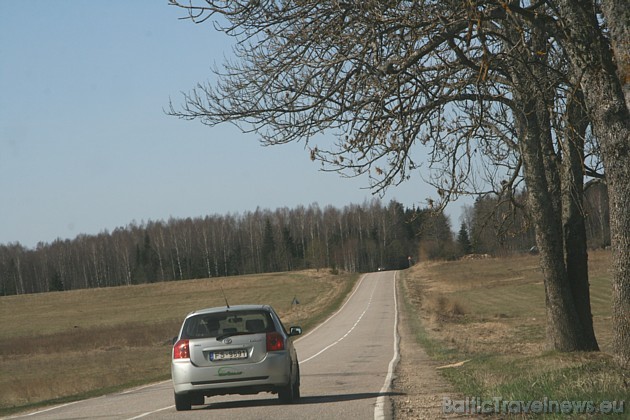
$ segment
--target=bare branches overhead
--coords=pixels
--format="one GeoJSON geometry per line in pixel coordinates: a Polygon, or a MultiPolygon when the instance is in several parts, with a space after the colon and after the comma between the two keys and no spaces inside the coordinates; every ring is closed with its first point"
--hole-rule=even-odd
{"type": "MultiPolygon", "coordinates": [[[[498,133],[506,128],[508,117],[493,129],[483,110],[494,107],[515,109],[508,87],[511,83],[508,64],[522,39],[512,40],[508,33],[513,30],[518,14],[532,14],[529,10],[509,12],[498,2],[466,3],[443,1],[376,1],[320,2],[315,0],[296,2],[252,1],[207,1],[194,4],[171,3],[186,10],[188,18],[197,23],[212,20],[217,28],[235,39],[234,59],[215,71],[218,83],[202,83],[185,95],[182,106],[170,105],[170,114],[186,119],[198,119],[208,125],[231,121],[245,131],[256,132],[267,146],[303,140],[310,148],[312,158],[321,161],[324,169],[352,176],[368,173],[375,193],[406,180],[418,169],[421,160],[438,169],[437,179],[453,186],[444,190],[450,194],[481,191],[476,184],[489,183],[483,172],[466,166],[472,159],[470,141],[480,138],[481,128],[498,133]],[[333,145],[314,140],[324,131],[338,138],[333,145]],[[428,144],[434,147],[430,154],[412,153],[413,145],[428,144]],[[458,168],[441,166],[443,161],[458,162],[458,168]]],[[[494,138],[506,140],[514,130],[508,127],[508,131],[494,138]]]]}
{"type": "Polygon", "coordinates": [[[596,349],[588,298],[588,276],[584,259],[585,236],[581,198],[584,173],[606,177],[612,187],[612,219],[618,218],[619,260],[619,294],[616,301],[620,339],[615,346],[630,365],[630,333],[627,309],[630,305],[630,239],[630,216],[617,210],[630,206],[630,145],[630,114],[624,94],[628,89],[628,9],[623,0],[582,1],[574,0],[445,0],[245,1],[191,0],[187,3],[170,0],[195,23],[212,21],[217,29],[235,38],[234,59],[216,71],[217,83],[200,85],[184,96],[183,106],[170,105],[170,114],[212,125],[228,121],[257,134],[266,146],[302,140],[309,147],[311,159],[320,161],[324,168],[349,176],[368,175],[375,193],[409,179],[424,164],[430,171],[428,181],[436,187],[442,203],[461,194],[491,192],[509,201],[523,180],[527,183],[529,205],[545,270],[550,333],[553,348],[567,351],[596,349]],[[324,132],[336,137],[332,145],[320,134],[324,132]]]}

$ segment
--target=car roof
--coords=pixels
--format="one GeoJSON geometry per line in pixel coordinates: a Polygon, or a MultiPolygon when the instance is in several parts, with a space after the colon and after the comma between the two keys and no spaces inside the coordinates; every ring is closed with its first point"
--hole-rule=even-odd
{"type": "Polygon", "coordinates": [[[236,305],[216,307],[207,308],[193,311],[189,313],[186,317],[194,315],[215,313],[226,312],[232,312],[249,311],[256,310],[273,311],[269,305],[259,305],[249,304],[247,305],[236,305]]]}

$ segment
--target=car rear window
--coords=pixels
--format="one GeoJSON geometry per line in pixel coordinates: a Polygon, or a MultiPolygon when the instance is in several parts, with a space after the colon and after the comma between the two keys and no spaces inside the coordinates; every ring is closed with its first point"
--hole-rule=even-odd
{"type": "Polygon", "coordinates": [[[209,338],[215,337],[226,334],[230,334],[257,333],[275,331],[275,328],[269,313],[265,311],[230,311],[210,314],[200,314],[189,317],[185,322],[181,338],[184,339],[209,338]]]}

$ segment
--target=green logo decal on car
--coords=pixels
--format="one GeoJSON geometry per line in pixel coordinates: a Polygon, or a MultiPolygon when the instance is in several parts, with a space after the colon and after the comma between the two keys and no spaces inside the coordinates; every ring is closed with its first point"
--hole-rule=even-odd
{"type": "Polygon", "coordinates": [[[223,367],[218,370],[218,376],[234,376],[241,375],[243,372],[235,369],[231,367],[223,367]]]}

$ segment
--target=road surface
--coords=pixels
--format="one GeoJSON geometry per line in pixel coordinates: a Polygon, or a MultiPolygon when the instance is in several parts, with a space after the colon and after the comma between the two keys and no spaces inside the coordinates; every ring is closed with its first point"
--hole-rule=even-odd
{"type": "Polygon", "coordinates": [[[393,369],[398,356],[396,325],[397,321],[397,305],[395,297],[395,271],[365,274],[341,309],[327,320],[295,342],[300,362],[302,398],[296,404],[281,404],[276,395],[264,393],[252,396],[220,396],[207,398],[205,406],[193,406],[193,411],[175,412],[171,382],[167,381],[100,397],[70,403],[11,417],[25,419],[176,419],[276,419],[372,419],[389,418],[391,413],[388,398],[393,369]]]}

